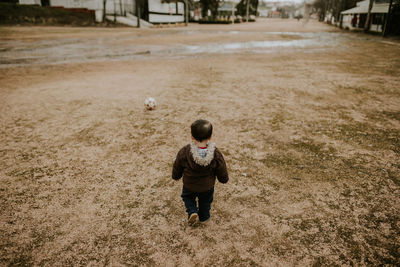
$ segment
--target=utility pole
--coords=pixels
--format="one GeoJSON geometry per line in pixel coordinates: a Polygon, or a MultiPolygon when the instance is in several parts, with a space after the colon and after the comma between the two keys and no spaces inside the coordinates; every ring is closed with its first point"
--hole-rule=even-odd
{"type": "Polygon", "coordinates": [[[235,9],[233,0],[232,1],[232,24],[234,24],[234,19],[235,21],[234,15],[235,17],[235,13],[234,9],[235,9]]]}
{"type": "Polygon", "coordinates": [[[340,22],[339,26],[341,30],[343,27],[343,15],[341,13],[345,8],[345,1],[341,0],[341,7],[339,13],[340,22]]]}
{"type": "Polygon", "coordinates": [[[106,6],[107,0],[103,0],[103,17],[102,21],[105,22],[106,20],[106,6]]]}
{"type": "Polygon", "coordinates": [[[189,13],[188,15],[189,10],[188,5],[188,0],[185,0],[185,26],[188,26],[188,18],[189,16],[188,17],[189,13]]]}
{"type": "Polygon", "coordinates": [[[387,33],[387,29],[388,21],[389,21],[391,16],[391,12],[393,0],[390,0],[390,2],[387,16],[386,17],[386,18],[383,31],[382,36],[385,37],[387,33]]]}
{"type": "Polygon", "coordinates": [[[114,6],[114,23],[116,23],[116,0],[113,0],[114,6]]]}
{"type": "Polygon", "coordinates": [[[246,15],[246,22],[248,22],[249,18],[249,4],[250,0],[247,0],[246,15]]]}
{"type": "Polygon", "coordinates": [[[140,28],[140,6],[138,3],[137,8],[137,28],[140,28]]]}
{"type": "Polygon", "coordinates": [[[371,11],[373,6],[374,0],[369,0],[369,5],[368,9],[367,18],[364,26],[364,30],[365,32],[369,32],[371,23],[371,11]]]}

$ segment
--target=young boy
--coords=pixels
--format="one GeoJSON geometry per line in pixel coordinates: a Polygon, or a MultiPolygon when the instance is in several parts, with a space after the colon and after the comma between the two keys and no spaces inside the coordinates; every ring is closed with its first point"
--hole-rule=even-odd
{"type": "Polygon", "coordinates": [[[196,120],[191,126],[192,142],[181,149],[178,153],[173,166],[172,175],[172,179],[179,180],[183,175],[183,187],[181,196],[184,202],[188,216],[188,222],[192,225],[198,222],[206,222],[210,217],[210,210],[214,192],[215,178],[217,177],[219,182],[223,183],[227,183],[229,179],[226,164],[222,154],[211,140],[213,128],[212,124],[206,120],[196,120]],[[196,197],[199,201],[197,206],[196,197]]]}

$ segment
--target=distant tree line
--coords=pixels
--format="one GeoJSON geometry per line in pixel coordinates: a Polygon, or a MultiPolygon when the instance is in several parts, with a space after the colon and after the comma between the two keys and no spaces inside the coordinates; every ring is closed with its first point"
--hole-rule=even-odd
{"type": "Polygon", "coordinates": [[[331,13],[333,17],[334,15],[335,21],[339,20],[341,11],[342,11],[355,7],[357,2],[362,1],[360,0],[316,0],[314,3],[314,7],[318,13],[319,21],[323,21],[328,12],[332,12],[331,13]]]}

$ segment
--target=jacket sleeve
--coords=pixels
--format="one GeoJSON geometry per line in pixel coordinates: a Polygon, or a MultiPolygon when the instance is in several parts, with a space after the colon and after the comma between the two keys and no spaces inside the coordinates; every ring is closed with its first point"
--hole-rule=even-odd
{"type": "Polygon", "coordinates": [[[229,180],[229,178],[226,163],[222,154],[217,148],[215,152],[216,154],[215,156],[217,163],[216,175],[219,182],[223,183],[227,183],[229,180]]]}
{"type": "Polygon", "coordinates": [[[184,157],[184,152],[182,148],[178,153],[173,164],[172,174],[172,178],[175,180],[179,180],[182,177],[183,173],[183,166],[182,162],[184,157]]]}

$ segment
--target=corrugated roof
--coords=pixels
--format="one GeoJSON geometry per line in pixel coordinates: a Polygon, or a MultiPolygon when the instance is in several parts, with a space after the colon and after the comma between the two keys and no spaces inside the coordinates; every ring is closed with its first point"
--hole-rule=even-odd
{"type": "Polygon", "coordinates": [[[348,10],[342,11],[341,14],[353,14],[366,13],[368,12],[368,8],[366,8],[363,6],[358,6],[353,8],[352,8],[348,10]]]}
{"type": "MultiPolygon", "coordinates": [[[[363,2],[358,2],[356,7],[352,8],[348,10],[342,11],[341,14],[363,14],[368,13],[369,1],[361,1],[363,2]]],[[[388,3],[384,3],[378,4],[374,3],[372,8],[371,13],[388,13],[389,8],[389,4],[388,3]]]]}
{"type": "Polygon", "coordinates": [[[388,13],[389,9],[389,4],[377,4],[375,5],[374,5],[371,11],[371,13],[388,13]]]}

